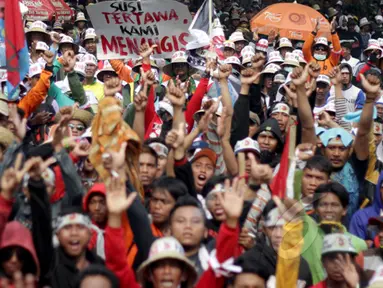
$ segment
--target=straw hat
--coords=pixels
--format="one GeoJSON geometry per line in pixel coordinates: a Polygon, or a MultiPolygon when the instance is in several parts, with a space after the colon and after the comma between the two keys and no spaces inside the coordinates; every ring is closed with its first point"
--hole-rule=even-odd
{"type": "Polygon", "coordinates": [[[30,45],[31,41],[31,34],[34,33],[39,33],[43,34],[44,40],[44,42],[50,45],[51,41],[51,39],[50,35],[47,31],[47,25],[41,21],[36,21],[32,23],[28,29],[25,34],[26,34],[28,45],[30,45]]]}
{"type": "Polygon", "coordinates": [[[79,45],[75,43],[74,42],[73,38],[69,36],[66,35],[62,37],[59,44],[59,50],[61,49],[63,44],[71,44],[72,47],[76,55],[77,54],[78,54],[79,49],[79,45]]]}
{"type": "Polygon", "coordinates": [[[319,11],[321,9],[319,5],[318,4],[314,4],[312,7],[314,10],[319,11]]]}
{"type": "Polygon", "coordinates": [[[280,66],[272,63],[266,66],[265,67],[261,73],[262,74],[274,74],[278,71],[282,69],[280,66]]]}
{"type": "MultiPolygon", "coordinates": [[[[84,124],[85,128],[87,128],[91,126],[94,115],[92,113],[82,109],[75,109],[72,116],[71,120],[76,120],[81,122],[84,124]]],[[[58,123],[59,123],[61,118],[61,114],[59,111],[55,116],[55,122],[58,123]]]]}
{"type": "Polygon", "coordinates": [[[193,75],[197,70],[195,68],[191,67],[187,60],[187,56],[185,52],[183,51],[177,51],[172,55],[171,62],[163,67],[163,73],[172,77],[174,76],[173,65],[173,64],[180,63],[184,63],[188,65],[189,69],[189,75],[193,75]]]}
{"type": "Polygon", "coordinates": [[[331,7],[328,9],[328,17],[331,18],[337,15],[338,13],[338,12],[335,8],[331,7]]]}
{"type": "Polygon", "coordinates": [[[282,66],[286,65],[290,65],[298,67],[299,65],[300,67],[299,60],[299,56],[293,53],[287,52],[285,56],[284,62],[281,64],[282,66]]]}
{"type": "Polygon", "coordinates": [[[314,45],[312,46],[322,45],[326,47],[330,47],[329,46],[327,38],[324,37],[320,37],[316,39],[314,45]]]}
{"type": "Polygon", "coordinates": [[[61,26],[63,26],[61,22],[62,21],[55,21],[53,26],[53,30],[61,30],[61,32],[63,31],[63,27],[61,26]]]}
{"type": "Polygon", "coordinates": [[[235,50],[235,43],[229,40],[226,40],[223,45],[224,45],[224,48],[229,48],[235,50]]]}
{"type": "Polygon", "coordinates": [[[117,78],[117,74],[113,68],[108,60],[106,60],[102,63],[104,64],[102,69],[98,71],[96,77],[99,81],[103,82],[103,76],[104,76],[106,72],[113,72],[116,76],[117,78]]]}
{"type": "Polygon", "coordinates": [[[187,275],[186,284],[186,288],[192,288],[197,278],[197,273],[195,268],[193,264],[185,255],[184,249],[178,241],[173,237],[162,237],[153,242],[149,252],[149,256],[147,260],[141,264],[137,271],[137,278],[143,287],[145,287],[149,284],[150,274],[149,276],[151,266],[160,260],[171,259],[177,260],[183,264],[184,264],[184,270],[187,275]]]}
{"type": "Polygon", "coordinates": [[[74,23],[82,21],[87,22],[87,18],[86,20],[84,13],[83,12],[79,12],[76,17],[76,19],[74,23]]]}
{"type": "MultiPolygon", "coordinates": [[[[140,69],[142,66],[142,59],[137,59],[132,69],[132,71],[136,73],[140,73],[140,69]]],[[[158,74],[160,69],[159,68],[155,60],[151,59],[150,60],[150,65],[152,69],[152,70],[156,70],[155,74],[159,75],[158,74]]]]}
{"type": "Polygon", "coordinates": [[[366,17],[364,17],[360,20],[359,25],[361,29],[362,27],[370,24],[370,23],[366,17]]]}
{"type": "Polygon", "coordinates": [[[267,39],[259,39],[259,40],[256,45],[256,48],[254,48],[258,51],[265,52],[267,52],[268,46],[269,44],[267,39]]]}

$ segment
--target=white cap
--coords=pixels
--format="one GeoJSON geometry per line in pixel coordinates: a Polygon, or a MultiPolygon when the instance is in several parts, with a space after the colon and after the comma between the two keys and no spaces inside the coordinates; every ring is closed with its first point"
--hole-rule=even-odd
{"type": "Polygon", "coordinates": [[[164,144],[156,142],[152,142],[154,143],[149,144],[150,147],[154,149],[159,157],[167,157],[168,155],[169,150],[168,149],[164,144]]]}
{"type": "Polygon", "coordinates": [[[82,57],[81,61],[85,63],[86,64],[92,64],[97,65],[97,61],[96,57],[92,54],[86,54],[82,57]]]}
{"type": "Polygon", "coordinates": [[[325,235],[323,241],[322,256],[331,253],[335,253],[339,252],[348,253],[356,255],[357,253],[352,243],[351,238],[347,235],[339,233],[331,233],[333,234],[329,234],[325,235]]]}
{"type": "Polygon", "coordinates": [[[259,155],[260,154],[260,150],[258,142],[249,137],[246,138],[237,142],[235,146],[234,151],[235,155],[243,151],[252,151],[259,155]]]}
{"type": "Polygon", "coordinates": [[[337,3],[336,1],[336,5],[343,6],[343,2],[342,1],[338,1],[337,3]]]}
{"type": "Polygon", "coordinates": [[[41,74],[42,70],[42,67],[40,63],[37,63],[30,65],[29,69],[28,76],[31,78],[37,75],[41,74]]]}
{"type": "Polygon", "coordinates": [[[325,111],[336,113],[336,110],[334,101],[330,101],[324,108],[325,111]]]}
{"type": "Polygon", "coordinates": [[[87,21],[87,19],[86,19],[84,14],[83,12],[79,12],[76,17],[76,18],[75,22],[82,21],[87,21]]]}
{"type": "Polygon", "coordinates": [[[298,55],[293,53],[288,52],[285,54],[285,58],[283,64],[282,62],[282,66],[286,65],[290,65],[298,67],[299,65],[299,57],[298,55]]]}
{"type": "Polygon", "coordinates": [[[284,37],[280,39],[279,43],[279,47],[277,49],[279,50],[281,48],[293,48],[293,46],[291,42],[288,38],[284,37]]]}
{"type": "Polygon", "coordinates": [[[266,39],[259,39],[259,40],[256,45],[256,50],[258,51],[267,52],[268,46],[268,40],[266,39]]]}
{"type": "Polygon", "coordinates": [[[246,53],[242,55],[242,65],[244,65],[251,62],[253,57],[255,56],[255,53],[249,51],[249,52],[246,53]]]}
{"type": "Polygon", "coordinates": [[[265,64],[267,65],[271,63],[278,63],[280,64],[284,62],[283,57],[282,59],[281,55],[279,51],[273,51],[268,54],[268,62],[265,64]]]}
{"type": "Polygon", "coordinates": [[[235,49],[235,43],[229,40],[228,40],[226,41],[225,41],[223,45],[224,45],[225,48],[228,48],[235,49]]]}
{"type": "Polygon", "coordinates": [[[163,97],[163,100],[159,102],[159,108],[161,108],[168,112],[172,117],[173,115],[173,107],[169,100],[165,97],[164,99],[163,97]]]}
{"type": "Polygon", "coordinates": [[[381,15],[376,15],[375,18],[376,21],[379,22],[383,22],[383,16],[381,15]]]}
{"type": "Polygon", "coordinates": [[[74,69],[76,73],[78,73],[84,76],[85,76],[85,70],[86,64],[83,62],[76,62],[74,69]]]}
{"type": "Polygon", "coordinates": [[[366,25],[370,24],[370,23],[366,17],[363,17],[360,21],[359,25],[360,27],[360,28],[366,25]]]}
{"type": "Polygon", "coordinates": [[[65,35],[61,38],[60,43],[60,44],[64,44],[66,43],[70,44],[74,44],[74,41],[72,37],[65,35]]]}
{"type": "Polygon", "coordinates": [[[270,64],[266,66],[265,67],[261,73],[264,74],[268,73],[270,74],[274,74],[278,71],[282,69],[279,65],[271,63],[272,64],[270,64]]]}
{"type": "Polygon", "coordinates": [[[38,41],[36,45],[36,50],[47,51],[49,50],[49,46],[44,42],[40,41],[38,41]]]}
{"type": "Polygon", "coordinates": [[[383,55],[383,51],[378,40],[374,39],[369,39],[367,48],[363,51],[365,52],[371,50],[379,50],[383,55]]]}
{"type": "Polygon", "coordinates": [[[30,26],[27,32],[41,32],[46,33],[47,25],[41,21],[34,21],[30,26]]]}
{"type": "Polygon", "coordinates": [[[234,56],[231,56],[229,57],[224,60],[225,64],[233,64],[237,65],[242,66],[240,61],[238,57],[234,56]]]}
{"type": "Polygon", "coordinates": [[[210,39],[208,35],[204,31],[197,29],[191,29],[190,32],[190,34],[192,38],[192,40],[188,42],[186,46],[186,50],[192,50],[204,47],[210,45],[210,39]]]}
{"type": "Polygon", "coordinates": [[[244,54],[252,53],[255,54],[255,50],[252,46],[248,45],[246,46],[242,49],[240,54],[241,56],[242,58],[244,54]]]}
{"type": "Polygon", "coordinates": [[[324,37],[320,37],[315,40],[315,44],[313,45],[323,45],[327,47],[329,46],[327,38],[324,37]]]}
{"type": "Polygon", "coordinates": [[[230,35],[229,40],[235,43],[235,42],[242,41],[248,42],[244,37],[242,32],[241,31],[237,31],[235,32],[234,32],[230,35]]]}
{"type": "Polygon", "coordinates": [[[296,50],[295,50],[291,53],[298,55],[299,59],[300,64],[301,63],[306,63],[307,65],[307,62],[304,58],[303,51],[298,49],[296,50]]]}
{"type": "Polygon", "coordinates": [[[327,75],[321,74],[320,74],[317,79],[316,82],[318,83],[320,82],[325,83],[329,85],[331,85],[331,83],[330,79],[327,75]]]}

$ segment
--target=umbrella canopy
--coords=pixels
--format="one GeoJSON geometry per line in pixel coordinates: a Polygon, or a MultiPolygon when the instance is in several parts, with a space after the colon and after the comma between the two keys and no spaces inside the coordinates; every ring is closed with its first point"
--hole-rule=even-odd
{"type": "Polygon", "coordinates": [[[56,12],[53,6],[50,2],[49,0],[22,0],[23,4],[28,8],[28,12],[25,17],[29,20],[35,21],[39,20],[42,21],[51,20],[53,16],[54,16],[56,12]]]}
{"type": "Polygon", "coordinates": [[[317,19],[320,18],[320,29],[317,36],[327,37],[331,41],[330,24],[323,15],[310,7],[295,3],[279,3],[267,7],[261,11],[251,19],[251,28],[253,32],[255,28],[258,28],[258,33],[261,34],[268,35],[271,30],[275,30],[282,37],[286,37],[291,39],[304,41],[315,28],[317,19]]]}

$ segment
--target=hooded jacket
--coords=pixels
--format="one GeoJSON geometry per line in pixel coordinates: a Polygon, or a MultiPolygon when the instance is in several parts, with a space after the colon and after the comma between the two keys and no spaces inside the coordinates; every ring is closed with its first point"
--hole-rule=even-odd
{"type": "MultiPolygon", "coordinates": [[[[16,221],[11,221],[13,222],[8,222],[4,229],[3,233],[1,237],[0,246],[0,254],[3,249],[13,246],[21,247],[29,253],[33,260],[34,267],[30,267],[29,272],[35,271],[35,276],[39,276],[40,271],[39,270],[39,263],[34,246],[31,232],[24,226],[20,222],[16,221]]],[[[1,274],[4,275],[4,271],[1,271],[1,274]]]]}
{"type": "Polygon", "coordinates": [[[349,227],[349,232],[365,240],[372,238],[368,234],[368,221],[370,218],[380,216],[381,212],[383,212],[382,196],[381,195],[380,190],[383,180],[383,171],[379,177],[376,187],[375,191],[374,198],[372,205],[356,212],[351,219],[349,227]]]}
{"type": "Polygon", "coordinates": [[[279,127],[278,122],[275,118],[270,118],[261,124],[256,133],[254,134],[253,139],[256,140],[260,133],[264,132],[264,131],[268,132],[272,132],[272,133],[277,140],[278,142],[277,150],[276,151],[277,153],[282,151],[283,147],[284,140],[283,139],[282,133],[279,127]]]}

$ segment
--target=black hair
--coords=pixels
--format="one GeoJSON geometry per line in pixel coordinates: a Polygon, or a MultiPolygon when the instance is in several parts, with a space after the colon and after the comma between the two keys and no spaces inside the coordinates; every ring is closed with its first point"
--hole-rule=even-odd
{"type": "Polygon", "coordinates": [[[200,202],[195,198],[188,194],[179,198],[178,199],[175,205],[171,211],[169,215],[169,218],[170,222],[176,210],[182,207],[191,206],[198,208],[203,216],[205,225],[206,227],[207,220],[205,212],[200,202]]]}
{"type": "Polygon", "coordinates": [[[102,276],[106,278],[109,281],[111,288],[119,288],[120,286],[120,282],[116,275],[108,269],[105,267],[101,265],[92,264],[82,271],[78,276],[77,281],[75,286],[76,288],[80,288],[81,287],[81,283],[88,277],[95,276],[102,276]]]}
{"type": "Polygon", "coordinates": [[[330,182],[328,183],[319,185],[316,189],[315,191],[314,198],[314,202],[313,204],[315,209],[319,205],[319,201],[323,193],[331,193],[336,195],[339,199],[343,208],[346,208],[349,204],[349,194],[345,187],[337,182],[330,182]]]}
{"type": "Polygon", "coordinates": [[[329,176],[332,172],[332,166],[330,161],[325,157],[321,155],[315,155],[307,161],[304,169],[317,170],[324,173],[329,176]]]}
{"type": "Polygon", "coordinates": [[[215,186],[215,185],[220,183],[224,183],[226,179],[231,179],[231,177],[226,175],[222,175],[224,174],[220,175],[214,176],[208,180],[204,186],[201,191],[201,195],[205,198],[208,194],[215,186]]]}
{"type": "Polygon", "coordinates": [[[148,138],[148,139],[144,141],[144,145],[149,145],[153,143],[160,143],[166,146],[167,147],[168,147],[164,139],[159,137],[154,137],[156,138],[148,138]]]}
{"type": "MultiPolygon", "coordinates": [[[[16,253],[19,260],[23,263],[22,268],[22,274],[24,275],[28,274],[37,275],[37,270],[38,268],[36,263],[31,253],[26,249],[20,246],[14,245],[16,246],[9,246],[1,249],[0,252],[0,263],[2,264],[7,261],[9,261],[12,257],[14,252],[15,253],[16,253]]],[[[12,278],[12,275],[8,275],[6,276],[11,276],[12,278]]]]}
{"type": "Polygon", "coordinates": [[[271,210],[275,209],[277,206],[275,202],[272,199],[268,201],[265,206],[262,212],[263,219],[264,218],[266,218],[268,214],[269,214],[271,210]]]}
{"type": "Polygon", "coordinates": [[[157,167],[158,163],[158,157],[157,153],[154,149],[147,145],[143,145],[141,151],[140,155],[141,154],[148,154],[152,155],[155,159],[155,164],[157,167]]]}
{"type": "Polygon", "coordinates": [[[158,179],[157,179],[153,182],[152,187],[153,191],[156,190],[167,190],[176,202],[180,197],[187,195],[188,193],[188,189],[186,185],[180,180],[175,178],[164,176],[158,179]]]}
{"type": "Polygon", "coordinates": [[[87,215],[87,214],[83,212],[80,201],[78,200],[79,203],[75,203],[80,205],[68,206],[66,206],[62,207],[61,211],[59,215],[59,216],[63,216],[75,213],[80,214],[87,215]]]}
{"type": "Polygon", "coordinates": [[[74,29],[74,25],[70,23],[67,22],[62,25],[63,31],[64,35],[65,34],[69,31],[74,29]]]}

